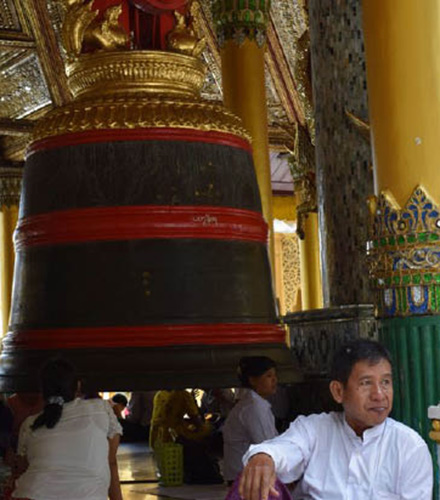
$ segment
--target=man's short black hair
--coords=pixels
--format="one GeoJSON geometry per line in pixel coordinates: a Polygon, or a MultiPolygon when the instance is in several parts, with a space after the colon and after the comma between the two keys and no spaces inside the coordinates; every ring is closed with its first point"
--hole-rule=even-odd
{"type": "Polygon", "coordinates": [[[362,339],[358,339],[345,344],[338,350],[334,356],[330,375],[332,380],[336,380],[346,385],[355,364],[360,361],[366,361],[372,365],[379,363],[383,359],[387,361],[392,365],[391,356],[388,350],[380,343],[372,340],[362,339]]]}
{"type": "Polygon", "coordinates": [[[117,404],[121,404],[122,406],[126,407],[128,403],[126,396],[120,393],[116,393],[112,398],[112,401],[117,404]]]}

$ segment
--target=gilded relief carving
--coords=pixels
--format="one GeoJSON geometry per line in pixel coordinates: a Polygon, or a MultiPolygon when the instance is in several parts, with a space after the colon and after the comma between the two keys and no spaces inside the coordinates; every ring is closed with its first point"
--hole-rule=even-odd
{"type": "Polygon", "coordinates": [[[380,314],[386,316],[400,316],[440,312],[440,208],[430,196],[424,187],[418,185],[404,207],[400,207],[390,192],[382,192],[379,198],[369,203],[372,214],[372,236],[368,244],[367,249],[370,277],[377,294],[380,314]]]}
{"type": "Polygon", "coordinates": [[[298,295],[301,291],[300,261],[299,250],[299,245],[298,236],[295,234],[283,234],[281,239],[282,255],[283,282],[284,290],[284,308],[287,313],[295,311],[295,307],[297,304],[298,295]]]}
{"type": "Polygon", "coordinates": [[[55,109],[44,120],[39,123],[34,132],[34,140],[38,140],[48,137],[87,130],[100,129],[140,128],[159,127],[186,128],[201,130],[225,132],[240,136],[246,140],[250,140],[248,133],[243,127],[240,119],[228,111],[223,106],[216,104],[199,102],[181,102],[149,99],[142,104],[138,98],[119,97],[106,100],[94,100],[93,105],[86,107],[80,102],[72,103],[62,108],[55,109]]]}
{"type": "Polygon", "coordinates": [[[0,76],[0,101],[1,99],[0,113],[0,117],[21,118],[25,117],[39,109],[48,105],[51,101],[37,56],[31,52],[23,50],[10,51],[11,58],[5,65],[1,67],[0,76]]]}

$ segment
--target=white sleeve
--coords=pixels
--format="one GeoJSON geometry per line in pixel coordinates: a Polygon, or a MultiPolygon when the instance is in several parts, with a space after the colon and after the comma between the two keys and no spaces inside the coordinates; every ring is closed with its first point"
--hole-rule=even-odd
{"type": "Polygon", "coordinates": [[[107,434],[107,438],[112,438],[117,434],[122,435],[123,433],[122,427],[118,421],[116,416],[110,404],[106,401],[104,401],[104,406],[109,417],[109,426],[107,434]]]}
{"type": "Polygon", "coordinates": [[[400,480],[401,492],[401,500],[432,500],[433,478],[433,466],[431,456],[425,443],[421,443],[421,445],[417,446],[408,457],[402,467],[400,480]]]}
{"type": "Polygon", "coordinates": [[[18,442],[17,449],[17,454],[21,456],[27,456],[28,440],[31,433],[31,426],[35,419],[35,416],[26,418],[24,422],[20,426],[18,442]]]}
{"type": "Polygon", "coordinates": [[[260,453],[264,453],[270,456],[274,460],[277,477],[284,483],[289,483],[298,480],[303,474],[308,462],[313,446],[313,437],[308,434],[305,417],[298,417],[290,426],[288,430],[281,435],[257,445],[252,445],[243,457],[243,463],[246,465],[250,458],[254,455],[260,453]]]}

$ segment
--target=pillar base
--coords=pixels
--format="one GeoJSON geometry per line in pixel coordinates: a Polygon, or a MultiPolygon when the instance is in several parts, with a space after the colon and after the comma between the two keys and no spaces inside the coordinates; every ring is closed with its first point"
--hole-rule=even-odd
{"type": "Polygon", "coordinates": [[[329,372],[334,353],[343,343],[360,337],[377,338],[377,329],[373,305],[349,305],[343,306],[311,310],[285,315],[285,323],[289,326],[291,347],[295,360],[304,375],[314,377],[318,376],[326,377],[329,372]]]}

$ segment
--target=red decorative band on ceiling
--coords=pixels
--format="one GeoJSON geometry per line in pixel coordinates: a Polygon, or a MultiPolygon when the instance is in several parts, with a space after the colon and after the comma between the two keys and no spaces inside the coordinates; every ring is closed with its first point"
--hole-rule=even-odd
{"type": "Polygon", "coordinates": [[[243,149],[251,153],[252,149],[250,143],[246,140],[236,135],[223,132],[213,131],[206,131],[191,129],[169,128],[162,128],[117,129],[92,130],[66,134],[45,138],[30,144],[26,152],[26,158],[37,152],[69,146],[108,142],[135,141],[177,141],[200,142],[233,147],[243,149]]]}
{"type": "Polygon", "coordinates": [[[268,227],[261,214],[253,211],[222,207],[202,206],[163,206],[148,205],[144,206],[122,206],[76,209],[46,213],[20,219],[14,237],[16,251],[35,246],[98,241],[111,241],[149,239],[179,239],[183,238],[196,239],[239,240],[266,243],[268,227]]]}
{"type": "Polygon", "coordinates": [[[275,343],[285,343],[286,332],[279,324],[223,324],[160,325],[141,326],[91,327],[40,329],[9,332],[3,340],[3,346],[4,352],[16,349],[66,349],[89,348],[160,347],[183,345],[213,345],[275,343]]]}

